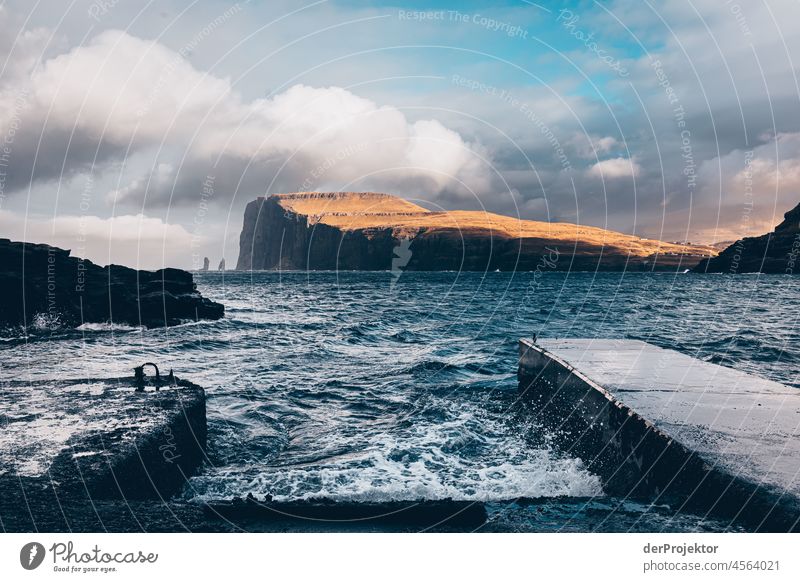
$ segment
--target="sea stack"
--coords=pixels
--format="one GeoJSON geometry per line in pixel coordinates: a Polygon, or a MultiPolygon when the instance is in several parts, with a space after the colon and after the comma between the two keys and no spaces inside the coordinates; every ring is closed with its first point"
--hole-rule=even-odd
{"type": "Polygon", "coordinates": [[[479,211],[431,211],[393,195],[368,192],[301,192],[261,197],[249,203],[245,211],[237,270],[295,269],[309,270],[390,270],[397,261],[397,250],[406,247],[409,252],[403,270],[436,271],[535,271],[546,258],[548,270],[618,271],[627,270],[671,270],[692,268],[703,259],[717,254],[713,248],[668,243],[583,225],[531,221],[479,211]]]}
{"type": "Polygon", "coordinates": [[[770,233],[757,237],[744,238],[735,242],[715,257],[702,261],[694,270],[701,273],[733,273],[794,274],[800,272],[800,211],[800,203],[784,214],[784,220],[770,233]]]}

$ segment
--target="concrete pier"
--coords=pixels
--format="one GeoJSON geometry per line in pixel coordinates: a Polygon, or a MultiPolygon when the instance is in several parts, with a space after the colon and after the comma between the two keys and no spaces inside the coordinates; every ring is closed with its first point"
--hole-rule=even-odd
{"type": "Polygon", "coordinates": [[[6,381],[0,384],[0,496],[28,499],[48,494],[61,501],[167,499],[179,490],[203,460],[206,443],[206,419],[205,396],[202,388],[184,380],[173,379],[156,391],[151,384],[142,391],[135,391],[134,378],[66,380],[36,382],[6,381]]]}
{"type": "Polygon", "coordinates": [[[755,531],[798,531],[800,517],[800,390],[636,340],[571,339],[561,340],[520,341],[519,388],[533,415],[549,432],[561,449],[584,460],[588,468],[600,476],[608,494],[667,503],[677,510],[728,519],[755,531]]]}

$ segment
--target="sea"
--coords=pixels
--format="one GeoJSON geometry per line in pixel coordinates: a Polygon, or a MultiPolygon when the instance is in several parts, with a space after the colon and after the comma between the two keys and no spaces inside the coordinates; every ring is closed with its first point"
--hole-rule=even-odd
{"type": "Polygon", "coordinates": [[[516,371],[519,338],[633,338],[800,388],[800,278],[777,275],[702,275],[686,273],[592,273],[543,271],[527,272],[207,272],[194,275],[201,294],[226,305],[225,319],[185,323],[171,328],[148,329],[110,324],[86,324],[77,329],[34,329],[24,336],[5,336],[1,341],[3,377],[19,379],[86,378],[130,375],[134,366],[150,360],[204,387],[208,396],[209,460],[179,495],[184,500],[202,503],[250,495],[282,501],[322,498],[354,502],[458,499],[484,502],[489,516],[485,531],[726,531],[738,529],[727,522],[606,494],[600,481],[582,462],[551,447],[549,435],[518,397],[516,371]]]}

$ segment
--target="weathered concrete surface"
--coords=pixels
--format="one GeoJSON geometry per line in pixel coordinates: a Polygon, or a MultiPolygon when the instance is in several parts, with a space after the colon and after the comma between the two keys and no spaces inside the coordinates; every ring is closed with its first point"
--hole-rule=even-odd
{"type": "Polygon", "coordinates": [[[274,503],[260,503],[237,501],[207,505],[188,502],[148,500],[74,500],[57,498],[51,488],[42,494],[28,498],[0,495],[0,531],[9,532],[47,531],[52,532],[184,532],[408,532],[431,531],[471,531],[481,528],[486,523],[487,513],[483,503],[455,501],[360,503],[313,501],[274,503]]]}
{"type": "Polygon", "coordinates": [[[229,521],[247,529],[268,527],[272,524],[282,524],[303,528],[324,527],[342,530],[372,528],[379,530],[405,530],[412,531],[454,529],[460,531],[467,531],[481,527],[488,520],[484,503],[469,501],[439,500],[433,501],[356,503],[325,499],[284,502],[258,501],[253,498],[228,502],[209,504],[205,509],[206,515],[229,521]]]}
{"type": "Polygon", "coordinates": [[[800,510],[800,391],[795,389],[635,340],[542,340],[536,345],[524,339],[520,343],[519,385],[522,394],[533,406],[535,415],[550,429],[558,445],[585,460],[590,469],[600,475],[609,493],[667,502],[685,510],[724,516],[758,530],[785,531],[798,529],[800,510]]]}
{"type": "Polygon", "coordinates": [[[39,382],[6,381],[0,384],[0,496],[20,495],[26,498],[36,498],[49,489],[60,500],[72,502],[108,499],[166,499],[178,491],[203,460],[206,441],[205,395],[202,388],[186,381],[176,379],[173,385],[162,387],[157,393],[151,385],[143,392],[134,392],[133,378],[96,380],[66,380],[39,382]]]}

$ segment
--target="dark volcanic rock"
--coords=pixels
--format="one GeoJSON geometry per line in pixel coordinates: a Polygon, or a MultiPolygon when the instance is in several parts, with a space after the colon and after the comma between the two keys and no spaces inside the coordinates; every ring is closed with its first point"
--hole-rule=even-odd
{"type": "Polygon", "coordinates": [[[70,256],[70,251],[42,244],[30,244],[0,239],[0,327],[41,325],[50,327],[61,326],[75,327],[88,322],[110,322],[151,327],[174,325],[186,320],[219,319],[224,315],[224,306],[202,297],[196,289],[191,273],[178,269],[167,268],[155,271],[141,271],[117,265],[101,267],[89,261],[70,256]]]}
{"type": "Polygon", "coordinates": [[[702,261],[693,271],[703,273],[746,273],[793,274],[798,272],[797,263],[800,256],[800,204],[784,214],[784,221],[779,224],[773,232],[757,237],[750,237],[742,239],[729,246],[716,257],[702,261]]]}
{"type": "Polygon", "coordinates": [[[262,197],[248,204],[245,212],[237,269],[362,270],[472,271],[601,270],[671,270],[691,268],[703,258],[717,254],[715,249],[645,239],[599,228],[571,224],[528,221],[490,213],[465,211],[433,212],[397,197],[379,193],[335,192],[331,193],[303,192],[262,197]]]}

